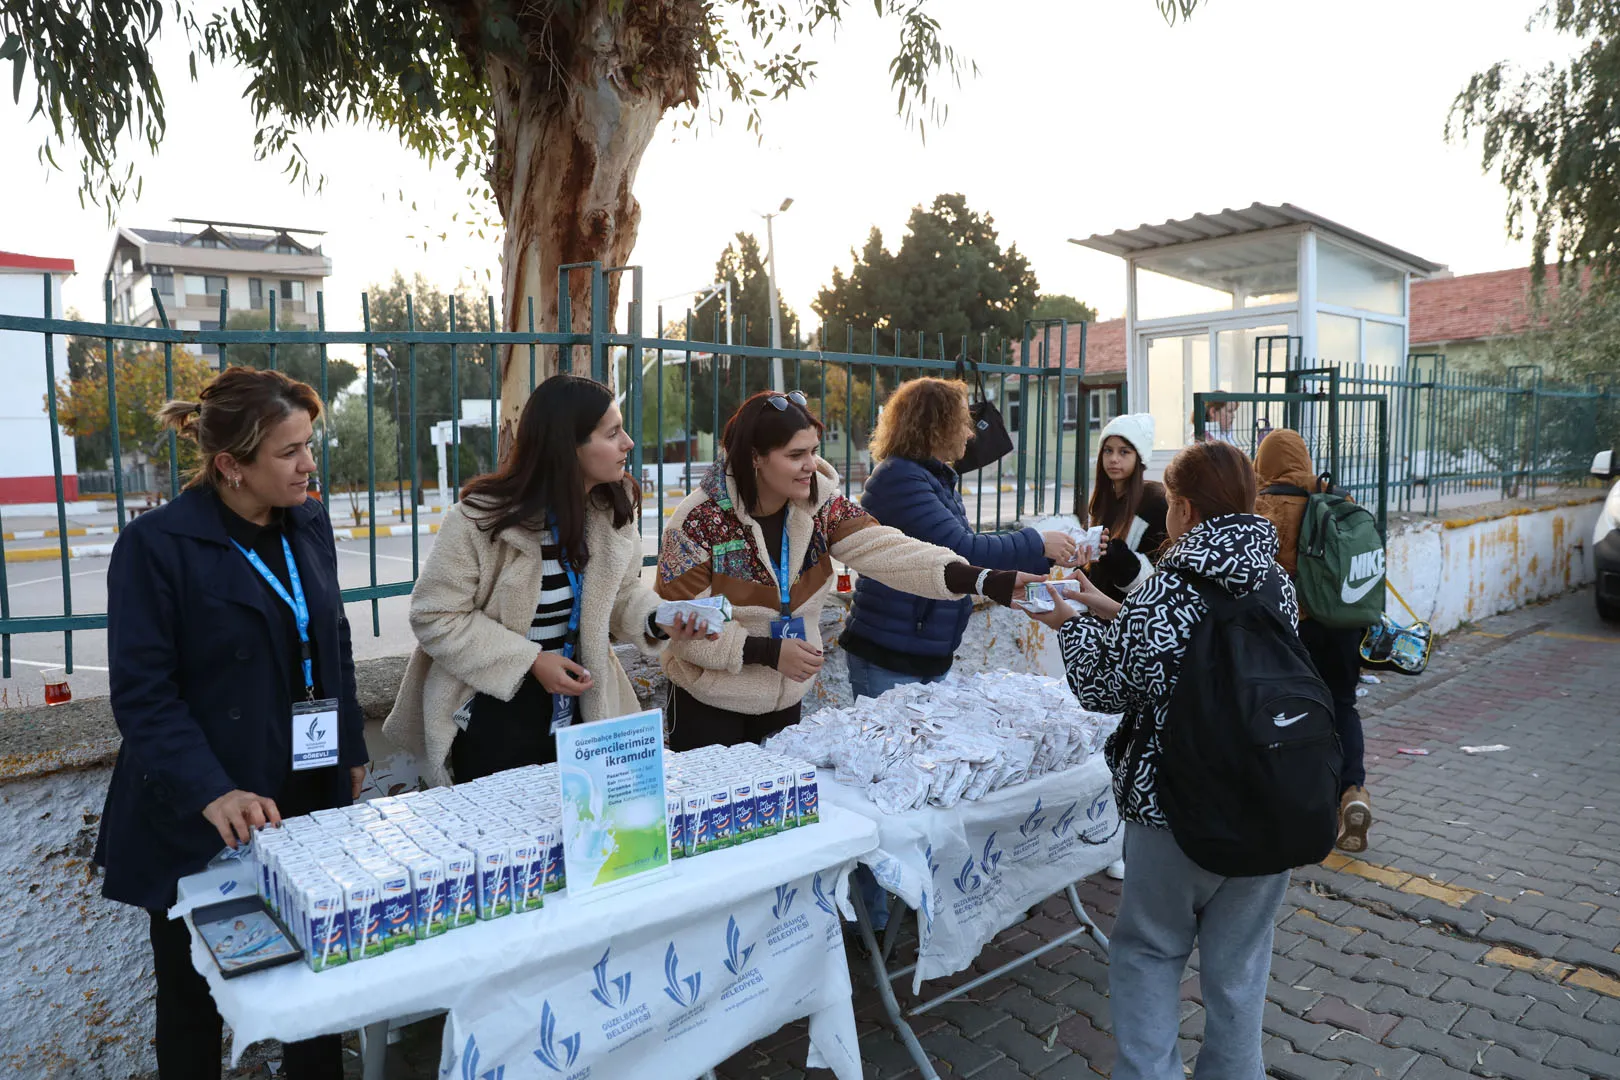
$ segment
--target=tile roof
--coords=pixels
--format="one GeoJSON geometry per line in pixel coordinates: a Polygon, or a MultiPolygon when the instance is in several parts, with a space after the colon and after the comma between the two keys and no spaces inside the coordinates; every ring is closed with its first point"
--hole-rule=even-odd
{"type": "MultiPolygon", "coordinates": [[[[1126,368],[1124,319],[1118,319],[1089,324],[1086,331],[1086,353],[1085,376],[1088,381],[1109,383],[1122,381],[1126,368]]],[[[1063,367],[1072,368],[1078,367],[1080,352],[1080,324],[1069,324],[1063,367]]],[[[1037,330],[1032,343],[1033,362],[1039,364],[1043,335],[1037,330]]],[[[1022,343],[1015,341],[1008,344],[1008,362],[1017,365],[1022,343]]],[[[1055,353],[1058,346],[1058,333],[1053,329],[1050,347],[1055,353]]]]}
{"type": "MultiPolygon", "coordinates": [[[[1531,325],[1531,270],[1526,267],[1507,270],[1445,278],[1412,281],[1410,288],[1409,342],[1412,350],[1444,343],[1470,341],[1521,333],[1531,325]]],[[[1556,299],[1558,287],[1555,275],[1549,275],[1547,287],[1549,299],[1556,299]]]]}

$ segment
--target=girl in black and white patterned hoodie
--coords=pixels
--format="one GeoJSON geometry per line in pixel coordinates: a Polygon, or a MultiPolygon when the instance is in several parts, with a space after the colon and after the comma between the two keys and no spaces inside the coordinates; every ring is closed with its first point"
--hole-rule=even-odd
{"type": "Polygon", "coordinates": [[[1199,1080],[1247,1080],[1263,1076],[1261,1019],[1269,973],[1274,919],[1286,892],[1288,874],[1226,879],[1200,868],[1179,850],[1159,804],[1157,778],[1164,727],[1191,631],[1208,610],[1186,573],[1212,581],[1237,597],[1258,592],[1296,624],[1298,612],[1293,586],[1275,558],[1279,542],[1270,522],[1254,514],[1256,479],[1248,458],[1227,443],[1207,442],[1184,449],[1166,470],[1169,546],[1160,557],[1155,575],[1119,604],[1077,574],[1084,615],[1058,599],[1054,612],[1030,615],[1057,630],[1070,685],[1084,708],[1124,716],[1105,748],[1121,818],[1126,822],[1125,860],[1129,868],[1110,951],[1110,988],[1119,1058],[1112,1074],[1115,1080],[1155,1080],[1183,1074],[1178,1045],[1180,982],[1193,947],[1199,947],[1207,1029],[1198,1062],[1199,1080]]]}

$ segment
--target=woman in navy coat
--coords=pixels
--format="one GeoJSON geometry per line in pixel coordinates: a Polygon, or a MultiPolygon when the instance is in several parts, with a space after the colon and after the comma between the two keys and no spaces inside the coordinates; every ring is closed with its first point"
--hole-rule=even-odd
{"type": "MultiPolygon", "coordinates": [[[[314,465],[310,444],[321,401],[312,389],[277,372],[231,367],[203,389],[199,402],[170,402],[159,415],[201,446],[202,467],[179,498],[130,522],[115,546],[107,576],[111,705],[123,739],[102,818],[95,860],[105,869],[104,896],[148,910],[156,987],[156,1045],[160,1079],[220,1076],[222,1023],[204,980],[192,966],[187,925],[167,918],[179,878],[200,871],[219,851],[248,841],[254,828],[279,824],[280,818],[350,803],[362,785],[367,759],[348,630],[340,596],[333,537],[325,509],[306,493],[314,465]],[[335,745],[309,745],[294,727],[295,705],[305,720],[335,711],[335,745]]],[[[339,1038],[330,1036],[284,1047],[285,1072],[296,1077],[339,1077],[342,1065],[339,1038]]]]}
{"type": "MultiPolygon", "coordinates": [[[[960,460],[973,431],[964,384],[930,377],[905,381],[884,406],[869,449],[877,465],[865,483],[861,505],[883,525],[897,528],[911,537],[950,549],[970,564],[991,569],[1046,573],[1053,562],[1070,566],[1077,547],[1069,534],[1025,528],[1012,533],[974,533],[957,490],[957,474],[946,462],[960,460]]],[[[852,613],[839,640],[848,657],[851,688],[855,697],[873,697],[904,683],[939,681],[948,673],[972,612],[972,600],[936,601],[902,593],[863,577],[857,584],[852,613]]]]}

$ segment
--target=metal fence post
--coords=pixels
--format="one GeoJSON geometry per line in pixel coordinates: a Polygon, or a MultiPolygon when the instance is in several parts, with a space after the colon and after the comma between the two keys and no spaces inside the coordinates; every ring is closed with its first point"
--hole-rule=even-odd
{"type": "MultiPolygon", "coordinates": [[[[120,531],[126,523],[125,500],[123,485],[123,466],[120,441],[120,429],[116,383],[116,363],[112,337],[106,337],[104,343],[106,361],[108,417],[111,434],[111,449],[116,521],[120,531]]],[[[114,320],[113,293],[111,276],[104,279],[104,291],[106,320],[110,327],[114,320]]]]}
{"type": "MultiPolygon", "coordinates": [[[[54,360],[54,336],[48,329],[43,336],[47,391],[46,398],[50,423],[50,437],[53,466],[64,617],[72,617],[72,593],[63,472],[54,360]]],[[[43,275],[43,317],[48,320],[54,318],[52,275],[48,272],[43,275]]],[[[68,673],[73,673],[72,630],[63,630],[65,668],[68,673]]]]}

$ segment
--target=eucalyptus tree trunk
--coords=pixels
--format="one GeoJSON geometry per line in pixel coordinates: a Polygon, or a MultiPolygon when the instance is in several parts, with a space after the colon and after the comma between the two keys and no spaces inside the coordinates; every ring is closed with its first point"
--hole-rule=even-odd
{"type": "MultiPolygon", "coordinates": [[[[697,43],[704,13],[701,0],[663,0],[626,4],[619,0],[588,0],[574,9],[566,25],[554,18],[551,48],[543,55],[486,57],[496,135],[489,179],[506,226],[502,263],[505,330],[527,330],[529,297],[534,299],[537,329],[552,330],[558,326],[558,271],[562,265],[598,261],[609,267],[628,263],[639,227],[640,207],[632,192],[639,164],[665,110],[698,100],[697,43]]],[[[501,349],[501,447],[506,447],[530,387],[530,355],[527,347],[501,349]]],[[[579,333],[591,329],[590,277],[582,272],[570,280],[572,328],[579,333]]],[[[557,349],[542,349],[535,367],[537,381],[557,371],[557,349]]],[[[606,307],[610,320],[618,302],[618,278],[613,279],[606,307]]]]}

